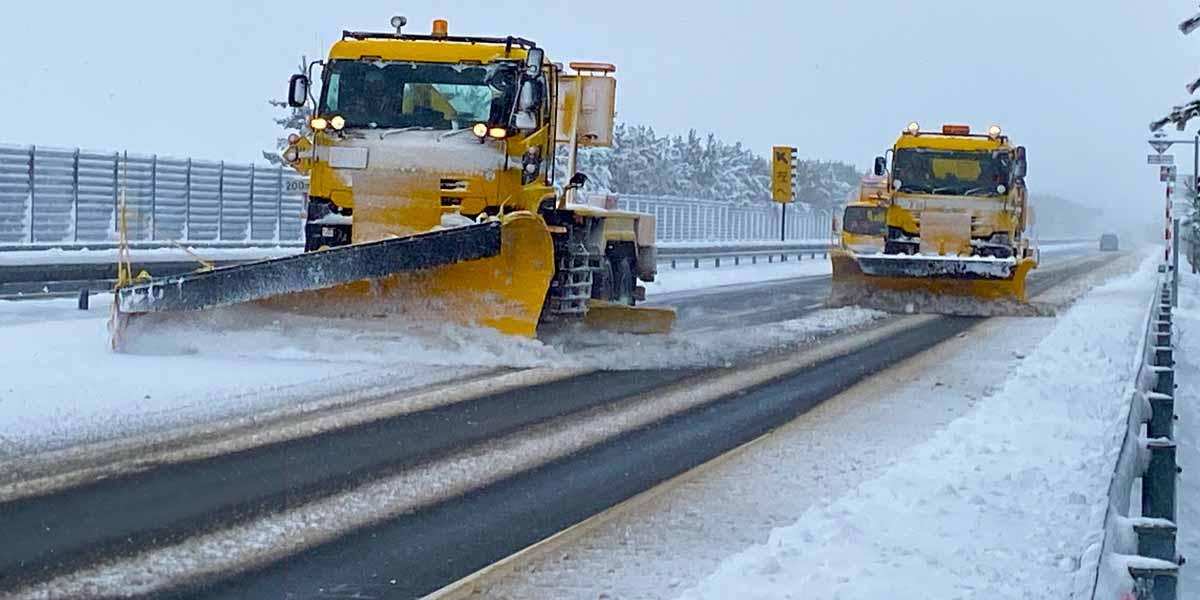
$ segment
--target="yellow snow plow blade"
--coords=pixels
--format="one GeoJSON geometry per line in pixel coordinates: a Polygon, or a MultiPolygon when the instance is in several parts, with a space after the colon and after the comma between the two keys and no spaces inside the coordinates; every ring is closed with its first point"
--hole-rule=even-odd
{"type": "Polygon", "coordinates": [[[534,336],[554,268],[554,253],[550,234],[540,218],[526,211],[506,215],[500,223],[487,223],[332,248],[303,254],[134,283],[118,289],[110,330],[114,349],[126,349],[132,335],[152,334],[156,325],[191,321],[196,311],[245,305],[278,312],[335,318],[398,318],[410,323],[444,322],[491,327],[505,334],[534,336]]]}
{"type": "Polygon", "coordinates": [[[834,306],[858,305],[893,312],[924,312],[976,316],[1037,313],[1027,304],[1026,279],[1030,270],[1036,266],[1036,260],[1029,258],[1007,261],[944,257],[857,255],[842,248],[831,251],[832,271],[832,289],[829,305],[834,306]]]}
{"type": "Polygon", "coordinates": [[[584,319],[584,325],[589,328],[606,331],[635,334],[670,334],[676,319],[675,309],[659,307],[639,307],[593,299],[588,302],[588,311],[584,319]]]}
{"type": "Polygon", "coordinates": [[[284,312],[354,318],[400,316],[420,322],[439,321],[471,326],[484,325],[505,334],[533,337],[554,268],[554,255],[550,235],[540,218],[528,213],[515,213],[504,217],[501,230],[501,252],[496,256],[460,262],[425,270],[400,272],[375,280],[360,280],[329,289],[297,293],[264,300],[261,306],[284,312]]]}

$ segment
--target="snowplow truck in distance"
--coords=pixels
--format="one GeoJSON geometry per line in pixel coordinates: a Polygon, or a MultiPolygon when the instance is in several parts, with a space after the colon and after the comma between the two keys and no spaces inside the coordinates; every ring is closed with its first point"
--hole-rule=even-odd
{"type": "Polygon", "coordinates": [[[1038,252],[1026,236],[1031,214],[1025,182],[1026,156],[1024,147],[1014,146],[996,125],[983,134],[971,133],[969,126],[945,125],[940,132],[923,131],[913,122],[900,136],[891,151],[890,165],[886,157],[875,158],[874,175],[885,185],[864,187],[860,198],[846,205],[839,247],[832,252],[833,279],[832,306],[855,304],[892,311],[980,315],[1019,313],[1027,304],[1025,281],[1029,271],[1037,266],[1038,252]]]}
{"type": "Polygon", "coordinates": [[[435,20],[430,35],[403,32],[404,17],[394,17],[394,33],[344,32],[323,61],[290,78],[289,105],[312,108],[309,132],[290,136],[282,158],[309,179],[304,254],[120,286],[116,307],[118,332],[130,321],[247,302],[270,309],[323,316],[406,316],[423,323],[432,320],[490,327],[507,334],[534,336],[540,323],[575,322],[633,333],[666,332],[675,320],[673,310],[633,307],[645,294],[640,282],[656,278],[654,216],[596,207],[576,199],[587,175],[574,172],[577,146],[607,146],[612,144],[615,91],[614,66],[602,63],[571,63],[569,72],[546,58],[544,50],[528,39],[450,36],[444,20],[435,20]],[[569,147],[566,181],[555,181],[556,147],[569,147]],[[316,65],[322,71],[320,91],[310,81],[316,65]]]}
{"type": "Polygon", "coordinates": [[[838,237],[836,246],[841,253],[875,254],[883,251],[886,225],[888,193],[886,178],[874,175],[864,176],[858,188],[854,191],[844,207],[840,219],[840,230],[834,225],[838,237]]]}

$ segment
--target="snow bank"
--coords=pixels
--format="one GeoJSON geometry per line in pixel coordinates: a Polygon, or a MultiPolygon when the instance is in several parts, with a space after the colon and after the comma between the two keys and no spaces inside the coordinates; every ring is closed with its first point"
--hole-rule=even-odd
{"type": "Polygon", "coordinates": [[[754,326],[737,328],[736,323],[731,323],[729,327],[713,330],[675,332],[669,335],[641,335],[593,332],[586,337],[565,336],[547,338],[547,342],[562,350],[569,366],[611,370],[659,369],[678,369],[704,367],[731,367],[737,362],[765,352],[797,348],[807,345],[819,338],[834,332],[857,328],[888,316],[883,312],[855,307],[816,310],[800,318],[754,326]]]}
{"type": "Polygon", "coordinates": [[[1135,369],[1131,357],[1139,342],[1146,301],[1156,277],[1149,261],[1136,274],[1097,288],[1058,319],[1051,333],[1031,351],[1001,389],[981,400],[973,410],[900,458],[889,471],[826,505],[808,510],[794,525],[774,530],[768,541],[731,557],[682,598],[838,598],[842,600],[888,598],[1069,598],[1083,553],[1100,533],[1095,528],[1103,519],[1112,467],[1125,425],[1122,419],[1135,369]]]}
{"type": "Polygon", "coordinates": [[[155,429],[233,417],[380,385],[398,389],[418,387],[480,372],[478,368],[538,366],[559,359],[558,351],[535,340],[503,336],[495,332],[450,326],[394,329],[359,323],[355,327],[289,315],[254,315],[234,321],[216,315],[197,319],[190,325],[166,328],[137,354],[115,354],[108,348],[107,311],[98,305],[88,312],[74,310],[72,301],[29,301],[0,304],[0,354],[7,368],[0,382],[0,458],[155,429]]]}

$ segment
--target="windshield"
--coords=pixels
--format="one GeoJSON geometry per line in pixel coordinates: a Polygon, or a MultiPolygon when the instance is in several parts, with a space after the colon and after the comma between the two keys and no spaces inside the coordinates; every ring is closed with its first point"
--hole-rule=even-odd
{"type": "Polygon", "coordinates": [[[319,114],[328,118],[339,114],[345,119],[347,128],[423,128],[448,130],[470,128],[474,123],[507,124],[514,101],[517,76],[517,63],[499,63],[487,65],[474,65],[380,61],[337,60],[328,65],[319,114]]]}
{"type": "Polygon", "coordinates": [[[886,221],[886,208],[882,207],[854,206],[847,206],[844,212],[843,221],[845,231],[852,234],[863,235],[882,236],[886,221]]]}
{"type": "Polygon", "coordinates": [[[903,148],[896,151],[893,170],[894,181],[900,181],[899,192],[958,195],[993,196],[1002,194],[998,186],[1009,187],[1012,162],[1011,152],[1005,151],[957,151],[916,148],[903,148]]]}

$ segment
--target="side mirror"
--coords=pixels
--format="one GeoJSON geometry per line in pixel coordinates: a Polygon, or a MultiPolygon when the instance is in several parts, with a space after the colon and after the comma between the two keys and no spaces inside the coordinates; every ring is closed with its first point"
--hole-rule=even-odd
{"type": "Polygon", "coordinates": [[[1027,165],[1026,150],[1024,146],[1020,146],[1015,150],[1014,175],[1017,178],[1023,179],[1027,173],[1027,165]]]}
{"type": "Polygon", "coordinates": [[[874,164],[873,173],[876,176],[882,176],[886,171],[886,161],[885,157],[881,156],[877,156],[874,160],[874,164]]]}
{"type": "Polygon", "coordinates": [[[303,74],[295,74],[289,79],[288,105],[295,108],[302,107],[306,104],[309,94],[310,86],[310,82],[307,76],[303,74]]]}
{"type": "Polygon", "coordinates": [[[533,47],[528,50],[525,64],[526,70],[526,75],[531,78],[537,78],[540,76],[542,67],[544,63],[545,54],[543,48],[533,47]]]}

